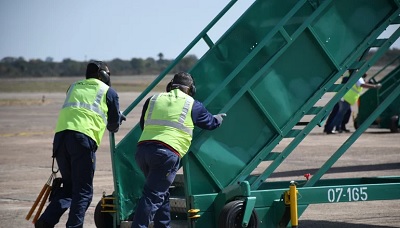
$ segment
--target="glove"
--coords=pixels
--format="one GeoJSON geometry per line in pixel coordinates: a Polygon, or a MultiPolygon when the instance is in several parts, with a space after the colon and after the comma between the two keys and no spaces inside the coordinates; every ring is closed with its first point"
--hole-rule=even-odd
{"type": "Polygon", "coordinates": [[[221,126],[223,119],[224,116],[225,118],[226,114],[225,113],[221,113],[219,114],[213,115],[214,118],[218,120],[217,121],[221,126]]]}
{"type": "Polygon", "coordinates": [[[379,89],[380,88],[382,87],[382,84],[380,83],[376,84],[375,83],[375,88],[379,89]]]}
{"type": "Polygon", "coordinates": [[[122,121],[126,121],[126,117],[120,110],[120,123],[121,125],[122,121]]]}

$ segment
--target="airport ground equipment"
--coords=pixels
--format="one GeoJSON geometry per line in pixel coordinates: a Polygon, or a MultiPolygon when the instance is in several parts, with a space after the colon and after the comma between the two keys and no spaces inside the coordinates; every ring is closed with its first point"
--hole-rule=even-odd
{"type": "MultiPolygon", "coordinates": [[[[400,84],[400,64],[394,64],[400,60],[400,56],[395,58],[370,78],[373,83],[378,83],[383,84],[381,88],[377,90],[368,90],[360,96],[357,116],[354,121],[354,125],[356,128],[365,121],[376,108],[392,91],[396,86],[400,84]],[[379,74],[385,70],[390,69],[390,67],[394,67],[392,71],[383,77],[379,74]]],[[[371,127],[388,129],[393,133],[399,132],[400,124],[400,95],[383,111],[373,123],[371,127]]]]}
{"type": "MultiPolygon", "coordinates": [[[[204,41],[209,49],[189,71],[195,77],[197,92],[195,98],[203,102],[212,113],[228,113],[221,128],[214,131],[195,130],[192,146],[182,161],[183,175],[177,176],[171,191],[172,220],[184,223],[186,227],[284,227],[290,224],[292,196],[289,182],[269,182],[268,179],[309,133],[326,119],[334,105],[351,87],[389,48],[400,37],[400,28],[385,39],[378,38],[385,29],[392,25],[400,23],[400,0],[257,0],[215,41],[207,34],[215,24],[238,1],[231,1],[182,52],[123,113],[128,115],[143,100],[148,97],[150,92],[189,52],[199,42],[204,41]],[[334,84],[345,72],[352,69],[358,71],[344,84],[334,84]],[[322,106],[316,104],[327,93],[334,94],[326,104],[322,106]],[[292,140],[281,150],[274,150],[283,139],[292,140]],[[266,168],[254,175],[254,170],[262,164],[266,164],[266,168]],[[372,47],[376,50],[370,58],[364,57],[372,47]]],[[[346,141],[308,180],[293,180],[298,194],[296,210],[299,217],[310,204],[343,202],[400,199],[400,177],[353,178],[343,179],[325,179],[321,178],[357,139],[381,112],[393,102],[400,92],[398,84],[380,103],[370,115],[346,141]]],[[[131,219],[142,190],[144,179],[135,162],[136,143],[142,132],[137,124],[117,145],[113,133],[110,137],[114,191],[107,202],[114,212],[100,212],[98,225],[106,218],[121,227],[131,219]]],[[[98,211],[102,211],[102,203],[98,202],[98,211]]]]}

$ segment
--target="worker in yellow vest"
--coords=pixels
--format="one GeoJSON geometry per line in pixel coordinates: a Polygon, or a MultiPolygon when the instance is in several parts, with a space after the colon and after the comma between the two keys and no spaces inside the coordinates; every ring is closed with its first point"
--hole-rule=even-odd
{"type": "Polygon", "coordinates": [[[196,90],[194,81],[191,75],[185,72],[181,72],[174,75],[167,87],[167,92],[158,94],[151,97],[144,104],[140,121],[140,125],[143,130],[137,146],[137,151],[135,157],[137,163],[146,178],[142,196],[139,201],[134,216],[132,227],[137,228],[141,228],[148,227],[150,222],[154,221],[154,228],[170,227],[170,221],[169,188],[174,180],[179,167],[180,160],[187,152],[191,144],[194,126],[197,126],[203,129],[212,130],[220,126],[226,114],[222,113],[221,114],[213,115],[205,108],[201,102],[193,99],[196,90]]]}
{"type": "Polygon", "coordinates": [[[110,86],[110,72],[106,63],[99,61],[91,61],[87,66],[86,75],[86,79],[73,83],[67,91],[66,98],[58,117],[53,144],[53,159],[55,156],[62,178],[62,187],[55,194],[44,212],[35,224],[35,228],[47,228],[54,227],[59,221],[64,212],[69,209],[68,219],[66,223],[66,227],[83,227],[85,213],[91,203],[93,195],[93,179],[95,170],[96,158],[95,152],[100,144],[106,128],[112,132],[118,132],[121,121],[126,119],[119,111],[119,99],[117,93],[110,86]]]}
{"type": "MultiPolygon", "coordinates": [[[[346,132],[350,132],[350,130],[346,128],[346,124],[349,122],[352,110],[351,111],[351,107],[345,114],[342,121],[339,125],[335,126],[336,131],[334,130],[330,131],[335,133],[337,132],[339,133],[346,132]]],[[[324,130],[324,132],[327,132],[326,128],[330,125],[331,121],[333,120],[336,115],[339,108],[339,105],[340,101],[336,103],[328,117],[325,123],[324,130]]],[[[342,78],[341,84],[345,84],[348,80],[350,75],[344,75],[342,78]]]]}
{"type": "Polygon", "coordinates": [[[367,83],[364,81],[364,77],[365,79],[367,75],[366,72],[361,78],[360,77],[354,86],[349,90],[339,102],[338,105],[338,110],[336,114],[328,125],[325,126],[325,130],[326,134],[334,134],[337,132],[333,131],[334,126],[335,127],[341,124],[346,113],[347,112],[351,109],[351,106],[355,104],[359,98],[362,92],[363,87],[364,88],[372,88],[379,89],[381,86],[381,84],[375,84],[367,83]]]}

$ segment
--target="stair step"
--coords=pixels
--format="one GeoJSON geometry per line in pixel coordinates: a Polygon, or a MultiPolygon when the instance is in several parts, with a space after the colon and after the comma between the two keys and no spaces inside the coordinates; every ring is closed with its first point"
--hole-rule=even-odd
{"type": "Polygon", "coordinates": [[[265,157],[264,161],[272,161],[276,159],[280,154],[280,152],[271,152],[265,157]]]}
{"type": "Polygon", "coordinates": [[[333,84],[328,90],[327,92],[338,92],[343,86],[343,84],[333,84]]]}
{"type": "Polygon", "coordinates": [[[397,17],[392,21],[391,20],[391,24],[400,24],[400,15],[397,17]]]}
{"type": "Polygon", "coordinates": [[[313,107],[309,110],[308,111],[306,114],[307,115],[315,115],[319,113],[319,112],[324,108],[320,106],[316,106],[314,107],[313,107]]]}
{"type": "Polygon", "coordinates": [[[293,138],[297,136],[301,131],[302,130],[293,129],[289,131],[287,135],[286,134],[284,138],[293,138]]]}
{"type": "Polygon", "coordinates": [[[372,47],[380,47],[389,39],[377,39],[372,43],[372,47]]]}

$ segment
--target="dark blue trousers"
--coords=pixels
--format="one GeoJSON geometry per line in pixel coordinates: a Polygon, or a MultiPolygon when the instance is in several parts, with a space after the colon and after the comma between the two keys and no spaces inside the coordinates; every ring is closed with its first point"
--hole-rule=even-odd
{"type": "Polygon", "coordinates": [[[143,194],[138,203],[131,228],[147,228],[152,220],[155,228],[161,228],[170,227],[170,219],[171,221],[170,213],[169,188],[174,180],[179,167],[179,156],[173,152],[167,147],[161,144],[150,142],[144,142],[138,145],[137,152],[135,158],[138,165],[143,172],[146,179],[143,191],[143,194]]]}
{"type": "Polygon", "coordinates": [[[39,219],[52,226],[53,226],[59,222],[60,218],[67,209],[70,209],[66,227],[83,227],[85,213],[92,200],[93,194],[93,179],[95,170],[96,158],[95,153],[97,149],[96,143],[89,137],[81,133],[67,130],[62,132],[56,133],[53,144],[53,149],[55,150],[57,163],[62,177],[63,185],[60,191],[58,191],[42,215],[39,219]]]}
{"type": "MultiPolygon", "coordinates": [[[[350,107],[345,114],[342,121],[339,125],[334,126],[336,131],[347,130],[346,125],[349,121],[351,116],[351,111],[352,113],[351,107],[350,107]]],[[[337,114],[339,109],[339,103],[340,102],[336,103],[329,116],[327,120],[326,121],[324,128],[324,132],[328,132],[327,127],[330,126],[331,123],[337,114]]],[[[333,128],[331,131],[334,130],[333,128]]]]}
{"type": "Polygon", "coordinates": [[[338,109],[336,115],[335,115],[330,123],[326,125],[326,129],[325,127],[326,132],[329,132],[334,130],[332,129],[336,126],[340,126],[346,114],[350,109],[351,111],[351,106],[348,102],[344,101],[339,101],[338,104],[338,109]]]}

